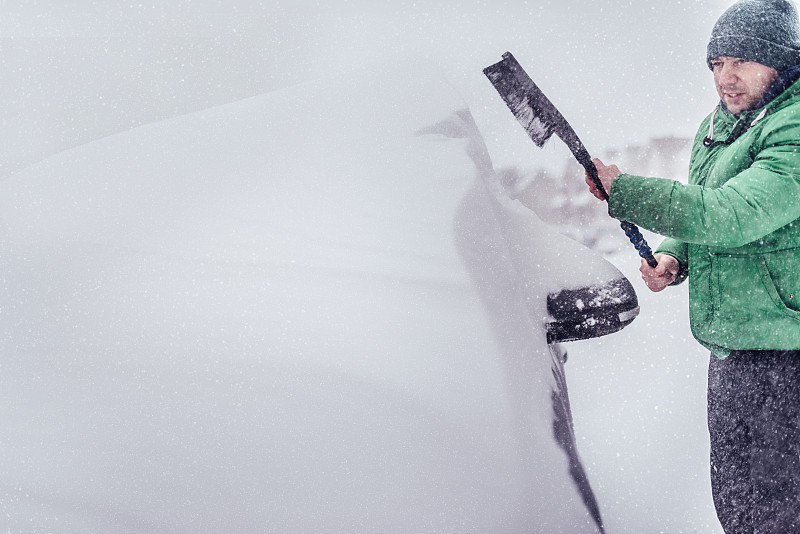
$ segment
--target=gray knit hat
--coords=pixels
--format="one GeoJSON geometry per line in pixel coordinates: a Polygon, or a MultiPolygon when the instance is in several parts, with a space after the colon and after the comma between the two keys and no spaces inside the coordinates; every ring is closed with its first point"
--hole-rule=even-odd
{"type": "Polygon", "coordinates": [[[715,24],[707,50],[707,61],[710,69],[713,59],[724,56],[746,59],[783,71],[800,63],[800,23],[796,9],[790,0],[740,0],[728,9],[715,24]]]}

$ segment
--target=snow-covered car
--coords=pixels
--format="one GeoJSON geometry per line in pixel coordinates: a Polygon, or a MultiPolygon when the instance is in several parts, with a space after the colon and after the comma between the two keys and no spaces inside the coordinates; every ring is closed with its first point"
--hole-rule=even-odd
{"type": "Polygon", "coordinates": [[[619,271],[595,253],[558,234],[503,191],[468,107],[432,66],[399,63],[389,71],[367,67],[361,72],[293,87],[133,129],[49,157],[0,184],[3,283],[0,314],[0,395],[3,407],[1,524],[10,532],[220,533],[599,532],[599,509],[576,451],[565,381],[563,341],[605,334],[625,326],[639,311],[633,289],[619,271]]]}

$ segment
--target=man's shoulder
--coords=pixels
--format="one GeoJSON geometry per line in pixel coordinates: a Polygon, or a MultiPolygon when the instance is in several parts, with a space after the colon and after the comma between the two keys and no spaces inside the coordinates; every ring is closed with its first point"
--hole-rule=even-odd
{"type": "Polygon", "coordinates": [[[696,142],[698,138],[702,140],[708,132],[710,123],[715,117],[716,113],[715,112],[717,108],[715,108],[704,117],[699,124],[697,130],[695,137],[696,142]]]}
{"type": "Polygon", "coordinates": [[[777,134],[786,133],[793,137],[795,141],[800,141],[800,82],[792,86],[795,93],[764,115],[763,120],[757,117],[753,125],[761,123],[762,128],[765,133],[773,133],[777,134]]]}
{"type": "Polygon", "coordinates": [[[717,121],[717,116],[721,115],[719,112],[719,105],[702,119],[698,126],[693,140],[692,151],[696,151],[699,147],[703,147],[703,144],[706,137],[715,130],[719,132],[720,128],[724,129],[725,125],[720,123],[723,121],[717,121]],[[714,122],[714,128],[712,131],[711,124],[712,119],[714,122]]]}

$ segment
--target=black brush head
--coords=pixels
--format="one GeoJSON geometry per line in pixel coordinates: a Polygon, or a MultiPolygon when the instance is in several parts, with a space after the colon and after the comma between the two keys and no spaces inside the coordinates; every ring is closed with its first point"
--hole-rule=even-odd
{"type": "Polygon", "coordinates": [[[554,133],[555,125],[552,115],[546,108],[540,105],[543,100],[549,103],[546,98],[509,51],[503,54],[503,60],[484,69],[483,72],[495,88],[515,117],[535,144],[541,148],[554,133]]]}

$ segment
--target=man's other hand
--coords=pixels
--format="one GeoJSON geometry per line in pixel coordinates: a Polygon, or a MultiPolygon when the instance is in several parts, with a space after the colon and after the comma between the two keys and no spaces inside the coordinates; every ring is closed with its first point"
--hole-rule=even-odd
{"type": "Polygon", "coordinates": [[[666,254],[656,254],[655,257],[658,263],[655,268],[650,267],[643,259],[640,271],[642,274],[642,278],[650,290],[654,292],[658,292],[664,289],[675,280],[679,271],[679,263],[677,259],[670,255],[666,254]]]}

